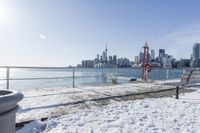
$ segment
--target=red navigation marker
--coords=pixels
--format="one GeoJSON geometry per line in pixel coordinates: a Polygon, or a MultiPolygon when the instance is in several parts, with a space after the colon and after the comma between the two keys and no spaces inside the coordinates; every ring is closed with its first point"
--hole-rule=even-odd
{"type": "Polygon", "coordinates": [[[152,71],[151,70],[151,65],[148,63],[149,59],[149,47],[147,42],[145,42],[145,44],[143,48],[144,48],[144,58],[142,68],[143,68],[142,71],[142,81],[147,81],[147,78],[148,72],[152,71]]]}

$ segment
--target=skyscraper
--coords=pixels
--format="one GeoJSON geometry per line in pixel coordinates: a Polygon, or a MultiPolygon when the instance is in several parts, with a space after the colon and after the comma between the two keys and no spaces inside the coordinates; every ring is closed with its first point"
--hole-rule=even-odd
{"type": "Polygon", "coordinates": [[[106,55],[106,51],[103,51],[103,62],[106,63],[107,62],[106,59],[107,61],[106,57],[107,59],[106,55]]]}
{"type": "Polygon", "coordinates": [[[117,62],[117,56],[115,54],[113,57],[113,62],[116,66],[117,62]]]}
{"type": "Polygon", "coordinates": [[[106,44],[106,50],[105,48],[106,58],[105,56],[106,60],[105,58],[106,62],[108,61],[107,57],[108,51],[107,46],[107,42],[106,44]]]}
{"type": "Polygon", "coordinates": [[[141,52],[139,54],[139,62],[142,63],[143,63],[144,59],[144,54],[145,53],[141,52]]]}
{"type": "Polygon", "coordinates": [[[193,58],[196,59],[200,59],[200,43],[195,43],[193,47],[193,58]]]}
{"type": "Polygon", "coordinates": [[[112,56],[109,56],[109,62],[111,65],[112,61],[113,63],[112,56]]]}
{"type": "Polygon", "coordinates": [[[139,58],[140,60],[139,56],[135,56],[135,58],[134,63],[138,65],[140,62],[139,58]]]}
{"type": "Polygon", "coordinates": [[[107,51],[108,53],[107,44],[106,42],[106,47],[104,52],[103,50],[103,56],[102,54],[103,58],[103,63],[107,63],[108,62],[107,51]]]}
{"type": "Polygon", "coordinates": [[[159,49],[159,57],[164,57],[165,55],[165,49],[159,49]]]}
{"type": "Polygon", "coordinates": [[[193,46],[192,60],[192,67],[196,67],[194,68],[200,67],[200,43],[195,43],[193,46]]]}
{"type": "Polygon", "coordinates": [[[151,60],[154,60],[155,58],[155,52],[152,48],[151,53],[151,60]]]}
{"type": "Polygon", "coordinates": [[[100,56],[101,55],[97,54],[97,60],[100,60],[100,56]]]}

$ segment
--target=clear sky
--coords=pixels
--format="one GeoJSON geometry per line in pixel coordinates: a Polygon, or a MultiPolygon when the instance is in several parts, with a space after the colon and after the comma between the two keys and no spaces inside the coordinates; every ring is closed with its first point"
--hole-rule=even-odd
{"type": "Polygon", "coordinates": [[[118,55],[118,57],[126,57],[134,61],[134,55],[138,55],[145,41],[149,41],[150,48],[156,50],[156,54],[158,54],[158,48],[165,48],[167,53],[172,55],[178,59],[183,58],[189,58],[192,51],[192,47],[195,42],[200,42],[200,7],[199,9],[200,1],[198,0],[0,0],[0,65],[14,65],[37,66],[58,66],[75,65],[81,62],[82,59],[91,59],[95,58],[97,53],[101,54],[105,47],[106,41],[108,45],[108,55],[118,55]]]}

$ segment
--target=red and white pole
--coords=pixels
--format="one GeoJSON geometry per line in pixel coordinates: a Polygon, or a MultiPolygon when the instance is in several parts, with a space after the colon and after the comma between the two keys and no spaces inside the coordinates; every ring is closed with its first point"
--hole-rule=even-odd
{"type": "Polygon", "coordinates": [[[142,73],[142,81],[147,81],[147,76],[148,72],[150,69],[150,65],[148,64],[149,56],[149,47],[147,42],[145,42],[145,44],[143,48],[144,48],[144,58],[142,68],[143,66],[142,73]]]}

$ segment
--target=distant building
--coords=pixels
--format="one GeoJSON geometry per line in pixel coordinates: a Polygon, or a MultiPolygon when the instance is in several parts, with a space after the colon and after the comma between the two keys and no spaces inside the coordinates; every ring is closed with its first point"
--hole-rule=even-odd
{"type": "Polygon", "coordinates": [[[191,65],[191,60],[189,59],[181,59],[181,60],[176,62],[176,64],[177,68],[181,68],[190,67],[191,65]]]}
{"type": "Polygon", "coordinates": [[[192,61],[192,67],[197,68],[199,68],[200,66],[200,59],[196,59],[192,61]]]}
{"type": "Polygon", "coordinates": [[[162,59],[163,67],[166,68],[172,68],[172,56],[166,55],[168,56],[164,56],[162,59]]]}
{"type": "Polygon", "coordinates": [[[109,56],[109,63],[112,64],[113,63],[112,56],[109,56]]]}
{"type": "Polygon", "coordinates": [[[100,56],[101,55],[97,54],[97,59],[100,60],[100,56]]]}
{"type": "Polygon", "coordinates": [[[103,62],[103,56],[100,56],[100,62],[103,62]]]}
{"type": "Polygon", "coordinates": [[[200,43],[195,43],[193,47],[193,58],[196,59],[200,59],[200,43]]]}
{"type": "Polygon", "coordinates": [[[83,60],[82,63],[82,67],[85,68],[93,68],[94,66],[94,60],[83,60]]]}
{"type": "Polygon", "coordinates": [[[106,56],[106,62],[109,60],[107,58],[108,54],[107,43],[106,44],[106,50],[105,48],[106,56]]]}
{"type": "Polygon", "coordinates": [[[141,52],[139,54],[139,63],[143,63],[144,59],[144,54],[145,53],[141,52]]]}
{"type": "Polygon", "coordinates": [[[159,57],[164,57],[165,55],[165,49],[159,49],[159,57]]]}
{"type": "Polygon", "coordinates": [[[200,43],[195,43],[193,46],[192,60],[192,67],[196,68],[200,67],[200,43]]]}
{"type": "Polygon", "coordinates": [[[77,64],[77,68],[81,68],[83,66],[81,64],[77,64]]]}
{"type": "Polygon", "coordinates": [[[158,60],[163,66],[163,59],[165,56],[165,49],[159,49],[159,55],[158,60]]]}
{"type": "Polygon", "coordinates": [[[140,62],[140,60],[139,56],[135,56],[134,64],[138,65],[140,62]]]}
{"type": "Polygon", "coordinates": [[[118,67],[122,68],[126,68],[130,67],[130,63],[129,59],[125,58],[119,58],[117,62],[118,62],[117,65],[118,67]]]}
{"type": "Polygon", "coordinates": [[[123,66],[126,67],[130,67],[130,63],[129,59],[125,58],[123,60],[123,66]]]}
{"type": "Polygon", "coordinates": [[[107,52],[103,51],[103,62],[106,63],[107,62],[107,58],[106,53],[107,52]]]}
{"type": "Polygon", "coordinates": [[[155,51],[153,50],[151,50],[151,54],[150,57],[152,58],[150,58],[152,61],[155,60],[155,51]]]}
{"type": "Polygon", "coordinates": [[[113,64],[115,64],[116,66],[117,62],[117,56],[115,54],[113,57],[113,64]]]}
{"type": "Polygon", "coordinates": [[[96,64],[100,63],[99,59],[97,58],[94,59],[94,64],[96,64]]]}

